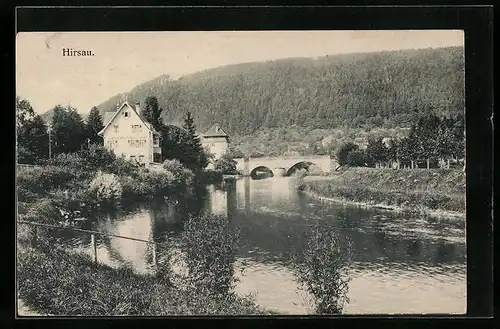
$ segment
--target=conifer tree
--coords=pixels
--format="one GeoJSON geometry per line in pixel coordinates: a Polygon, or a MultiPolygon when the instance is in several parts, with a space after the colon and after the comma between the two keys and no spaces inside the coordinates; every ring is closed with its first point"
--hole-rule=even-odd
{"type": "Polygon", "coordinates": [[[97,135],[104,127],[102,116],[100,114],[98,109],[94,106],[90,111],[85,126],[85,130],[86,138],[88,138],[92,144],[96,144],[103,145],[103,139],[97,135]]]}
{"type": "Polygon", "coordinates": [[[198,171],[204,168],[208,165],[208,158],[202,146],[199,136],[197,135],[193,117],[189,111],[187,111],[184,118],[183,128],[186,132],[185,136],[186,140],[184,141],[186,148],[185,152],[186,154],[186,166],[194,171],[198,171]]]}
{"type": "Polygon", "coordinates": [[[140,114],[158,131],[160,131],[162,127],[162,123],[161,114],[163,110],[160,106],[157,97],[153,96],[146,97],[144,108],[142,109],[140,114]]]}

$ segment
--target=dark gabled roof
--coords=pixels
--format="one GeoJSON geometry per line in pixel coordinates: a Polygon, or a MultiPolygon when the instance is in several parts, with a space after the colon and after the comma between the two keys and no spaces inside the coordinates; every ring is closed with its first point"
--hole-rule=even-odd
{"type": "Polygon", "coordinates": [[[217,124],[214,124],[204,135],[203,133],[203,137],[228,137],[227,133],[217,124]]]}

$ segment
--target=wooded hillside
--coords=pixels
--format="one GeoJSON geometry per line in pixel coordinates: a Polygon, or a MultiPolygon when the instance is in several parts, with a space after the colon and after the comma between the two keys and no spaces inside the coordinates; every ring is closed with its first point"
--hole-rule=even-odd
{"type": "MultiPolygon", "coordinates": [[[[269,62],[240,64],[211,69],[173,80],[164,75],[136,87],[126,94],[129,101],[143,101],[148,96],[156,96],[164,110],[163,117],[167,122],[178,123],[186,110],[191,111],[199,129],[204,131],[217,121],[230,135],[237,136],[251,135],[261,128],[275,129],[294,125],[311,129],[324,129],[361,127],[370,129],[377,128],[409,127],[420,114],[432,112],[440,115],[453,116],[464,111],[464,47],[448,47],[436,49],[404,50],[399,51],[327,56],[315,59],[309,58],[283,59],[269,62]]],[[[124,95],[116,95],[98,106],[101,112],[113,110],[124,95]]]]}

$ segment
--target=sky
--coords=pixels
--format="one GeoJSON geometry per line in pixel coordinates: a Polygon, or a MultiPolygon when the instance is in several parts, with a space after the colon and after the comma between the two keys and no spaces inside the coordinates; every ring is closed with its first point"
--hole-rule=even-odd
{"type": "Polygon", "coordinates": [[[75,106],[81,114],[86,114],[94,106],[117,94],[127,92],[136,86],[164,74],[174,78],[211,68],[232,64],[263,61],[295,57],[316,57],[335,54],[453,46],[464,46],[463,30],[430,30],[360,31],[179,31],[157,32],[42,32],[18,33],[16,39],[16,95],[29,101],[37,113],[43,113],[58,104],[75,106]],[[61,55],[64,49],[90,50],[94,56],[74,57],[61,55]]]}

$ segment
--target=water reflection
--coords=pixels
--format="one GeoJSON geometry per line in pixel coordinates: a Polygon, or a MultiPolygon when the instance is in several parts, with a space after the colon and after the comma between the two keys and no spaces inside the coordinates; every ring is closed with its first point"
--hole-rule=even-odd
{"type": "MultiPolygon", "coordinates": [[[[240,279],[235,290],[240,294],[254,293],[260,306],[286,313],[301,314],[312,312],[315,306],[311,304],[314,296],[301,289],[295,270],[294,253],[304,253],[307,249],[309,232],[315,227],[326,232],[330,231],[352,242],[352,253],[349,268],[352,279],[349,285],[349,302],[343,310],[347,313],[420,313],[425,312],[464,313],[466,303],[466,281],[465,228],[463,222],[448,220],[416,217],[408,214],[400,214],[318,202],[296,192],[293,178],[274,177],[270,179],[260,180],[242,179],[235,181],[226,181],[221,185],[198,189],[191,198],[174,202],[152,202],[146,205],[137,205],[99,222],[99,229],[111,233],[161,241],[167,239],[179,240],[189,214],[214,213],[226,218],[231,226],[239,228],[239,240],[234,268],[235,276],[240,279]]],[[[114,266],[118,264],[128,264],[138,271],[145,271],[152,266],[148,246],[133,242],[118,241],[114,238],[99,238],[99,260],[114,266]]],[[[89,250],[90,243],[89,236],[69,237],[85,250],[89,250]]]]}

